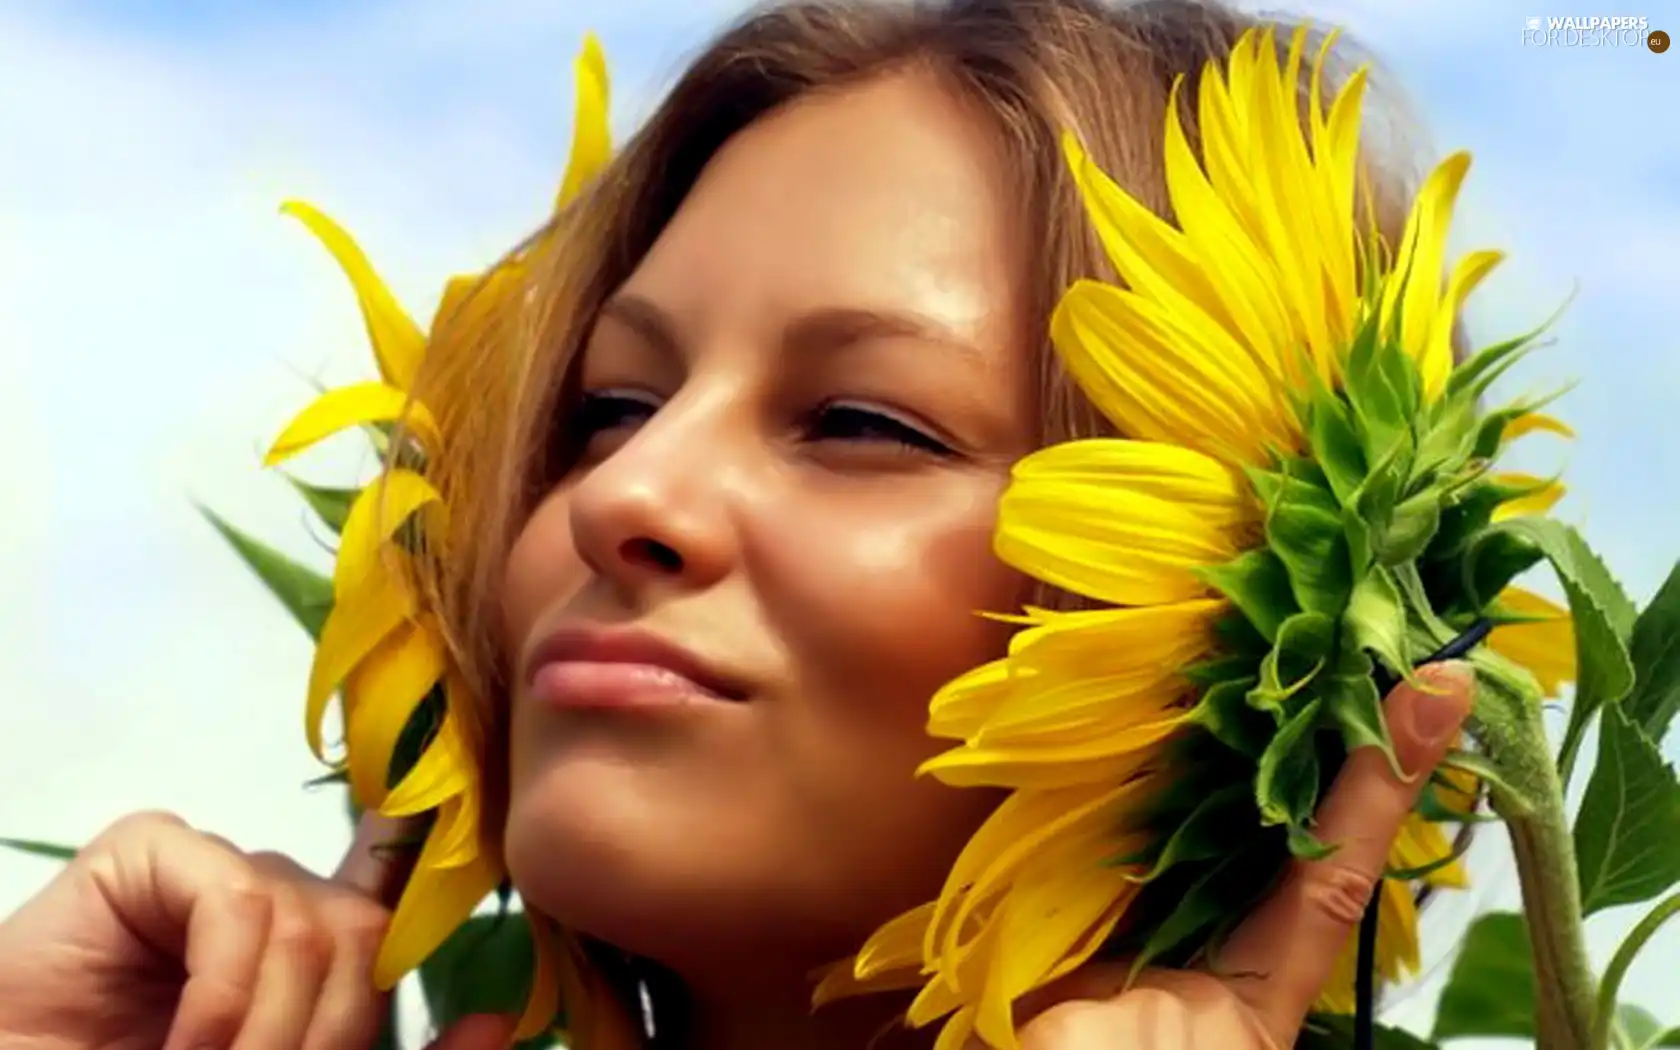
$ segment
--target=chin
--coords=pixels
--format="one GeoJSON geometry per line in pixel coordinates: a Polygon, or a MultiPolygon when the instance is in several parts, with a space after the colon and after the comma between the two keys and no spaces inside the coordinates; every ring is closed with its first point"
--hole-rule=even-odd
{"type": "Polygon", "coordinates": [[[638,776],[621,776],[615,790],[599,782],[582,792],[577,778],[552,769],[540,791],[516,793],[506,825],[505,854],[510,877],[525,903],[568,929],[660,963],[682,974],[723,965],[751,968],[819,965],[854,951],[867,933],[862,922],[836,927],[833,910],[812,907],[821,896],[802,883],[799,862],[759,847],[760,837],[740,825],[741,807],[726,815],[711,810],[690,791],[686,800],[662,795],[638,776]]]}

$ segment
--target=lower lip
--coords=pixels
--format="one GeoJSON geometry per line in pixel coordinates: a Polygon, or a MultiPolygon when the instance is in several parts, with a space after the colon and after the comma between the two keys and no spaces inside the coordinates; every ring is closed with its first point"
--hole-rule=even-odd
{"type": "Polygon", "coordinates": [[[704,704],[727,702],[724,698],[682,675],[663,667],[641,664],[612,662],[562,661],[545,664],[534,673],[531,684],[531,695],[539,702],[558,709],[591,710],[666,709],[704,704]]]}

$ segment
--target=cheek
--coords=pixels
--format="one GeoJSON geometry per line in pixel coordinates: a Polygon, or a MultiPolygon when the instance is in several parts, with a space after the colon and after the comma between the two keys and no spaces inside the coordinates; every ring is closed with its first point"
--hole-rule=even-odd
{"type": "Polygon", "coordinates": [[[905,741],[896,753],[934,751],[942,745],[924,736],[928,699],[948,679],[1003,652],[1011,628],[977,615],[980,611],[1013,612],[1023,593],[1023,577],[998,562],[990,547],[1002,479],[963,476],[941,486],[907,486],[903,497],[884,507],[870,500],[848,508],[835,500],[791,523],[785,518],[771,549],[777,563],[762,574],[766,615],[792,651],[793,664],[813,680],[800,683],[813,703],[831,707],[821,717],[875,737],[888,732],[905,741]]]}
{"type": "Polygon", "coordinates": [[[511,658],[516,657],[553,609],[583,586],[589,574],[574,545],[566,490],[558,490],[543,501],[522,530],[509,553],[501,591],[502,641],[504,652],[511,658]]]}

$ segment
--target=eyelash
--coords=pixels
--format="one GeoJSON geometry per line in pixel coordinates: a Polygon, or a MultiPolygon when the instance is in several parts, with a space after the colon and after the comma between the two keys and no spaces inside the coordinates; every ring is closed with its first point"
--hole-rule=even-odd
{"type": "MultiPolygon", "coordinates": [[[[943,457],[955,454],[949,446],[920,428],[887,413],[844,402],[828,402],[818,406],[801,419],[807,440],[832,440],[895,445],[907,450],[943,457]]],[[[574,447],[582,448],[599,433],[644,421],[658,410],[658,406],[638,397],[601,392],[584,394],[571,415],[569,430],[574,447]]]]}

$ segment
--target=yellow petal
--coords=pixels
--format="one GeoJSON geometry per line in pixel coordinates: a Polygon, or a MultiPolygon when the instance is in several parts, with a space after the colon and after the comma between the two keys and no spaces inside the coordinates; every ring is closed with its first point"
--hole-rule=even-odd
{"type": "Polygon", "coordinates": [[[820,1007],[842,999],[888,992],[921,989],[926,978],[918,968],[885,971],[865,979],[856,978],[852,970],[852,960],[842,960],[820,970],[817,974],[817,984],[812,996],[812,1007],[820,1007]]]}
{"type": "Polygon", "coordinates": [[[445,334],[456,344],[471,343],[478,338],[499,314],[517,303],[528,274],[526,265],[517,258],[503,262],[486,274],[455,276],[447,282],[432,322],[430,337],[434,340],[445,334]]]}
{"type": "MultiPolygon", "coordinates": [[[[1453,843],[1440,824],[1428,821],[1414,813],[1408,816],[1390,849],[1387,866],[1394,871],[1413,870],[1440,862],[1453,854],[1453,843]]],[[[1425,882],[1441,888],[1465,888],[1469,883],[1461,862],[1455,860],[1424,877],[1425,882]]]]}
{"type": "Polygon", "coordinates": [[[1186,236],[1120,187],[1090,158],[1074,134],[1062,135],[1063,155],[1077,186],[1090,221],[1117,272],[1132,290],[1181,312],[1202,312],[1203,306],[1218,300],[1186,236]]]}
{"type": "Polygon", "coordinates": [[[473,863],[481,851],[479,847],[481,831],[480,816],[481,795],[474,780],[477,774],[476,768],[467,766],[465,787],[457,794],[439,807],[436,827],[439,837],[435,862],[438,867],[445,868],[464,866],[473,863]]]}
{"type": "Polygon", "coordinates": [[[1248,171],[1247,133],[1237,113],[1238,107],[1219,68],[1211,63],[1204,69],[1198,100],[1198,118],[1201,134],[1202,158],[1210,182],[1230,210],[1233,218],[1245,232],[1250,242],[1264,244],[1265,230],[1259,216],[1255,189],[1248,171]]]}
{"type": "Polygon", "coordinates": [[[1001,927],[976,1019],[976,1032],[995,1048],[1016,1045],[1013,1004],[1022,996],[1087,962],[1103,945],[1140,889],[1127,870],[1112,863],[1117,848],[1112,833],[1070,838],[1036,858],[1032,875],[1023,874],[993,920],[1001,927]]]}
{"type": "Polygon", "coordinates": [[[454,931],[468,919],[478,904],[498,886],[503,874],[488,857],[480,855],[468,863],[445,867],[437,863],[442,831],[441,823],[430,833],[391,920],[373,967],[374,986],[382,990],[390,989],[406,974],[417,968],[454,931]]]}
{"type": "Polygon", "coordinates": [[[1010,661],[1000,659],[974,668],[949,682],[938,691],[930,702],[927,732],[936,737],[961,739],[977,731],[990,713],[1013,689],[1010,661]]]}
{"type": "Polygon", "coordinates": [[[1229,607],[1222,599],[1202,599],[1152,607],[1129,609],[1102,609],[1044,613],[1036,626],[1020,632],[1011,642],[1010,656],[1019,666],[1032,670],[1098,677],[1152,668],[1181,668],[1206,653],[1215,624],[1229,607]]]}
{"type": "Polygon", "coordinates": [[[1016,744],[1000,745],[975,744],[956,747],[924,762],[917,773],[933,775],[939,782],[955,787],[999,787],[1036,790],[1049,790],[1098,782],[1111,782],[1131,776],[1159,757],[1160,745],[1186,724],[1189,716],[1181,714],[1152,722],[1111,730],[1086,742],[1030,748],[1016,744]]]}
{"type": "Polygon", "coordinates": [[[972,1050],[975,1027],[975,1010],[971,1007],[964,1007],[956,1012],[942,1028],[932,1050],[972,1050]]]}
{"type": "Polygon", "coordinates": [[[1454,768],[1444,768],[1437,771],[1436,776],[1435,794],[1438,801],[1449,811],[1468,817],[1476,812],[1480,804],[1483,786],[1478,778],[1465,770],[1454,768]]]}
{"type": "Polygon", "coordinates": [[[1559,482],[1519,472],[1498,472],[1488,475],[1491,481],[1516,489],[1525,489],[1529,491],[1499,505],[1492,514],[1492,521],[1497,522],[1520,516],[1544,514],[1555,506],[1566,493],[1566,488],[1559,482]]]}
{"type": "Polygon", "coordinates": [[[1259,523],[1260,509],[1246,480],[1237,471],[1212,458],[1175,445],[1112,439],[1088,439],[1062,442],[1027,455],[1014,466],[1011,477],[1019,484],[1060,484],[1098,487],[1159,498],[1191,511],[1211,527],[1223,529],[1259,523]]]}
{"type": "Polygon", "coordinates": [[[347,676],[343,690],[346,713],[346,743],[351,787],[359,806],[378,811],[386,801],[392,757],[399,738],[415,709],[441,678],[447,666],[444,645],[430,624],[419,622],[402,625],[380,642],[347,676]]]}
{"type": "MultiPolygon", "coordinates": [[[[1338,247],[1346,245],[1347,255],[1337,253],[1327,259],[1333,301],[1346,304],[1351,311],[1363,296],[1359,283],[1359,261],[1365,246],[1356,227],[1359,147],[1363,99],[1368,80],[1368,68],[1362,66],[1348,77],[1333,101],[1325,121],[1322,135],[1314,138],[1314,161],[1330,195],[1327,205],[1338,247]]],[[[1332,34],[1328,34],[1316,62],[1315,89],[1320,81],[1332,34]]],[[[1344,316],[1344,324],[1355,320],[1355,313],[1344,316]]]]}
{"type": "Polygon", "coordinates": [[[924,958],[943,960],[941,968],[959,992],[971,992],[950,963],[961,958],[979,931],[971,921],[1010,889],[1024,869],[1052,843],[1100,835],[1116,856],[1124,855],[1131,848],[1115,831],[1120,822],[1159,790],[1160,782],[1154,778],[1138,777],[1120,783],[1112,781],[1044,791],[1018,791],[1006,798],[971,838],[953,866],[939,898],[924,947],[924,958]]]}
{"type": "MultiPolygon", "coordinates": [[[[1300,124],[1297,78],[1280,72],[1274,33],[1268,29],[1260,34],[1255,47],[1256,62],[1248,98],[1252,115],[1248,142],[1251,153],[1251,177],[1258,195],[1258,214],[1265,232],[1270,255],[1276,260],[1279,288],[1291,314],[1299,346],[1309,348],[1323,378],[1328,379],[1328,363],[1340,346],[1332,346],[1325,305],[1325,284],[1321,259],[1325,220],[1319,217],[1323,195],[1315,183],[1300,124]]],[[[1304,35],[1298,33],[1290,50],[1290,68],[1298,68],[1304,35]]]]}
{"type": "Polygon", "coordinates": [[[1234,465],[1260,465],[1270,462],[1274,451],[1297,449],[1301,441],[1297,419],[1281,407],[1273,380],[1245,348],[1205,315],[1171,311],[1132,292],[1083,278],[1067,290],[1052,316],[1051,333],[1057,352],[1077,383],[1099,409],[1128,437],[1187,447],[1234,465]]]}
{"type": "Polygon", "coordinates": [[[1510,441],[1530,433],[1539,432],[1548,432],[1571,439],[1576,436],[1575,431],[1564,422],[1552,416],[1538,412],[1530,412],[1514,418],[1507,422],[1502,432],[1502,440],[1510,441]]]}
{"type": "MultiPolygon", "coordinates": [[[[1041,748],[1056,750],[1082,744],[1095,748],[1099,741],[1108,741],[1106,747],[1128,749],[1143,743],[1122,743],[1122,737],[1137,742],[1144,727],[1184,721],[1196,688],[1178,675],[1176,668],[1148,668],[1126,673],[1090,677],[1076,674],[1026,674],[1019,676],[1019,686],[969,738],[971,745],[992,749],[1019,749],[1025,753],[1041,748]]],[[[1147,743],[1155,742],[1152,730],[1147,743]]]]}
{"type": "Polygon", "coordinates": [[[354,426],[386,422],[399,422],[416,436],[425,448],[438,448],[438,428],[430,413],[419,402],[412,402],[402,390],[380,382],[366,382],[328,390],[295,417],[276,440],[265,457],[265,466],[272,466],[337,433],[354,426]]]}
{"type": "MultiPolygon", "coordinates": [[[[1469,154],[1461,151],[1443,160],[1426,179],[1413,204],[1395,270],[1385,290],[1380,319],[1385,328],[1397,317],[1401,344],[1426,377],[1443,375],[1442,368],[1450,371],[1451,361],[1426,360],[1433,322],[1441,304],[1444,257],[1453,209],[1470,163],[1469,154]]],[[[1425,386],[1432,395],[1439,390],[1425,386]]]]}
{"type": "Polygon", "coordinates": [[[363,489],[353,503],[342,528],[334,575],[335,596],[342,598],[347,589],[357,586],[370,575],[394,570],[393,562],[385,560],[406,558],[406,552],[389,549],[388,542],[416,512],[430,505],[442,505],[442,496],[423,476],[411,470],[393,469],[363,489]]]}
{"type": "Polygon", "coordinates": [[[1144,844],[1136,835],[1116,834],[1129,812],[1135,811],[1158,787],[1157,782],[1141,779],[1117,787],[1102,783],[1058,792],[1019,792],[1006,799],[970,841],[951,872],[928,927],[924,956],[938,971],[908,1012],[911,1025],[926,1024],[947,1010],[958,1008],[950,1024],[973,1027],[990,1047],[1014,1047],[1013,1004],[1023,994],[1073,970],[1103,945],[1138,890],[1128,870],[1111,862],[1144,844]]]}
{"type": "Polygon", "coordinates": [[[1454,329],[1466,300],[1491,270],[1505,258],[1504,253],[1492,249],[1469,252],[1459,262],[1448,279],[1446,291],[1432,320],[1427,344],[1419,358],[1420,374],[1426,396],[1433,399],[1441,393],[1454,366],[1454,329]]]}
{"type": "Polygon", "coordinates": [[[1496,627],[1486,641],[1491,649],[1531,671],[1547,697],[1556,696],[1564,683],[1576,681],[1576,647],[1573,626],[1568,610],[1536,594],[1517,587],[1508,587],[1499,594],[1498,604],[1515,614],[1537,618],[1532,622],[1507,624],[1496,627]]]}
{"type": "MultiPolygon", "coordinates": [[[[1238,553],[1239,532],[1216,517],[1203,517],[1194,509],[1153,494],[1171,472],[1164,456],[1154,477],[1140,478],[1142,489],[1134,492],[1122,486],[1119,473],[1110,470],[1111,484],[1099,483],[1076,472],[1029,472],[1016,478],[1000,500],[994,543],[995,554],[1006,563],[1052,585],[1105,602],[1127,605],[1161,604],[1205,596],[1212,590],[1197,574],[1201,568],[1226,563],[1238,553]]],[[[1178,486],[1191,491],[1199,484],[1186,476],[1178,486]]],[[[1242,510],[1231,506],[1224,514],[1235,517],[1242,510]]]]}
{"type": "Polygon", "coordinates": [[[413,768],[390,793],[379,810],[383,815],[396,818],[427,812],[466,792],[471,784],[471,758],[460,735],[457,716],[446,716],[436,735],[423,752],[413,768]]]}
{"type": "Polygon", "coordinates": [[[922,945],[935,903],[930,901],[895,917],[872,934],[857,955],[824,968],[813,998],[813,1005],[819,1006],[837,999],[883,991],[901,990],[920,987],[926,979],[922,971],[922,945]]]}
{"type": "Polygon", "coordinates": [[[365,578],[364,583],[337,599],[323,626],[312,662],[306,701],[306,737],[311,750],[319,757],[323,756],[322,727],[326,706],[334,691],[362,661],[396,630],[417,614],[416,598],[399,577],[389,574],[374,574],[365,578]]]}
{"type": "Polygon", "coordinates": [[[1174,85],[1166,127],[1165,171],[1174,214],[1192,244],[1215,301],[1199,304],[1245,343],[1278,382],[1291,374],[1293,337],[1286,306],[1278,293],[1276,263],[1255,244],[1228,203],[1223,200],[1195,157],[1175,105],[1181,80],[1174,85]]]}
{"type": "Polygon", "coordinates": [[[571,153],[556,203],[556,211],[564,208],[604,168],[611,158],[611,141],[609,121],[610,101],[610,79],[602,46],[595,34],[587,34],[580,54],[575,62],[576,98],[571,153]]]}
{"type": "Polygon", "coordinates": [[[282,213],[298,218],[323,244],[334,257],[349,279],[356,294],[381,376],[386,383],[403,391],[411,390],[414,376],[424,355],[426,342],[422,331],[405,312],[372,267],[364,253],[350,236],[332,220],[312,206],[299,201],[291,201],[282,206],[282,213]]]}

